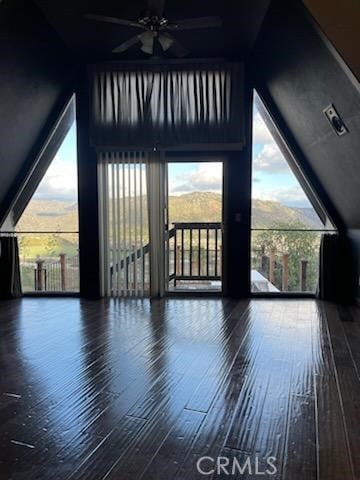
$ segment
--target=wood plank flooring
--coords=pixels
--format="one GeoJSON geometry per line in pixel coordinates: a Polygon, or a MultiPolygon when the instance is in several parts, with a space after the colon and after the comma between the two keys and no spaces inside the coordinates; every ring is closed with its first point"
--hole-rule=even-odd
{"type": "Polygon", "coordinates": [[[154,301],[135,299],[93,302],[76,299],[28,299],[0,303],[0,480],[135,480],[139,479],[172,480],[241,478],[248,479],[262,478],[289,480],[360,480],[360,313],[358,309],[312,300],[285,300],[169,299],[154,301]],[[197,462],[203,457],[210,457],[199,462],[204,472],[215,471],[207,476],[198,471],[197,462]],[[269,457],[274,457],[275,469],[269,469],[269,457]],[[221,457],[222,467],[217,468],[217,457],[221,457]]]}

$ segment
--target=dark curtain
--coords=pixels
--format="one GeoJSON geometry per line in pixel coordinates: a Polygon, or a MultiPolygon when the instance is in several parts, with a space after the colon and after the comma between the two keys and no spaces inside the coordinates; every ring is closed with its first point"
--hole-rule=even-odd
{"type": "Polygon", "coordinates": [[[91,140],[93,145],[99,149],[120,148],[160,148],[203,146],[220,145],[224,148],[242,148],[244,141],[243,102],[243,73],[241,64],[226,62],[217,64],[201,63],[151,64],[142,65],[130,64],[106,64],[94,66],[90,71],[91,95],[91,140]]]}
{"type": "Polygon", "coordinates": [[[20,297],[22,295],[19,258],[19,255],[17,238],[13,236],[4,236],[0,238],[0,299],[8,299],[20,297]]]}
{"type": "Polygon", "coordinates": [[[320,250],[320,266],[319,277],[318,298],[325,300],[339,302],[348,302],[353,299],[354,287],[353,271],[352,264],[350,247],[347,238],[338,234],[323,234],[321,239],[320,250]]]}

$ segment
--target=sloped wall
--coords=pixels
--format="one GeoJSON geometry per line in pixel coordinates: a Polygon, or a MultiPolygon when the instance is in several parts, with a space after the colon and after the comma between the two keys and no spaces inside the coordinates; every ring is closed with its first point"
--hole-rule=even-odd
{"type": "Polygon", "coordinates": [[[329,39],[334,45],[356,76],[360,81],[360,57],[359,53],[360,35],[360,3],[356,0],[327,0],[303,0],[307,7],[329,39]]]}
{"type": "Polygon", "coordinates": [[[360,302],[360,229],[350,229],[348,235],[350,240],[350,244],[352,248],[353,261],[355,276],[354,280],[355,288],[355,295],[360,302]]]}
{"type": "Polygon", "coordinates": [[[256,56],[256,67],[259,91],[274,105],[275,113],[286,126],[293,142],[299,150],[312,173],[313,178],[321,184],[325,194],[332,203],[340,217],[348,228],[360,228],[360,159],[360,88],[354,84],[318,34],[304,8],[296,2],[279,0],[275,0],[269,10],[257,45],[256,56]],[[323,113],[323,109],[331,103],[334,104],[349,130],[349,134],[338,138],[323,113]]]}
{"type": "MultiPolygon", "coordinates": [[[[285,135],[297,153],[307,173],[339,227],[349,232],[356,255],[360,258],[360,87],[324,41],[310,15],[300,2],[286,0],[274,0],[268,12],[257,44],[254,61],[257,87],[279,124],[283,126],[285,135]],[[348,134],[342,137],[337,136],[323,113],[323,109],[332,102],[335,106],[349,130],[348,134]]],[[[354,259],[354,271],[358,277],[360,265],[354,259]]]]}
{"type": "Polygon", "coordinates": [[[69,54],[64,48],[35,5],[29,0],[7,0],[0,4],[0,170],[0,226],[6,215],[13,196],[39,150],[71,90],[72,69],[69,54]]]}

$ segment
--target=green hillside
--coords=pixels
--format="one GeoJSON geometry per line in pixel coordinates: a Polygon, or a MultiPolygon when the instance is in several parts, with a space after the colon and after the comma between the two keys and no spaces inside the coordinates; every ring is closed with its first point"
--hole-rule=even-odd
{"type": "MultiPolygon", "coordinates": [[[[60,253],[65,253],[70,263],[78,254],[78,235],[70,233],[55,233],[65,231],[69,232],[78,231],[78,222],[77,205],[69,202],[34,200],[29,204],[17,226],[19,232],[24,231],[39,232],[27,235],[19,234],[19,244],[22,267],[22,276],[24,288],[33,289],[34,269],[33,262],[39,257],[48,262],[58,261],[60,253]]],[[[259,269],[259,260],[255,253],[260,251],[263,245],[272,245],[274,241],[276,246],[285,245],[291,256],[290,287],[295,290],[298,288],[298,258],[309,258],[309,281],[312,289],[316,281],[316,272],[317,256],[313,254],[319,249],[315,246],[315,237],[307,237],[307,249],[294,250],[297,244],[296,238],[301,239],[301,245],[305,244],[303,235],[314,236],[311,232],[299,233],[297,237],[281,233],[277,236],[272,232],[257,231],[253,237],[253,244],[254,248],[252,260],[254,268],[259,269]]],[[[170,224],[174,222],[219,222],[222,218],[222,203],[220,194],[205,192],[194,192],[169,198],[169,216],[170,224]]],[[[291,225],[297,228],[321,228],[322,226],[312,209],[290,208],[277,202],[270,201],[254,200],[252,213],[253,223],[253,228],[279,227],[286,228],[291,225]]],[[[125,218],[134,219],[134,199],[126,199],[125,206],[125,218]]],[[[131,229],[133,238],[141,233],[135,232],[136,226],[127,224],[127,228],[131,229]]],[[[143,201],[143,211],[146,212],[147,204],[144,196],[143,201]]]]}
{"type": "Polygon", "coordinates": [[[303,223],[304,228],[315,229],[323,228],[323,225],[312,208],[291,208],[279,203],[279,202],[254,199],[252,203],[252,228],[263,228],[270,227],[280,222],[284,224],[289,223],[287,224],[303,223]]]}
{"type": "MultiPolygon", "coordinates": [[[[221,221],[221,197],[219,194],[207,192],[195,192],[178,196],[171,196],[169,199],[169,214],[170,222],[188,222],[192,221],[197,222],[216,222],[221,221]]],[[[322,224],[312,209],[307,209],[291,208],[274,201],[266,201],[255,199],[252,203],[252,224],[253,228],[263,228],[270,227],[279,222],[292,224],[301,222],[306,228],[322,228],[322,224]]]]}
{"type": "MultiPolygon", "coordinates": [[[[69,202],[33,200],[29,205],[18,224],[17,230],[22,231],[78,231],[78,224],[77,205],[69,202]]],[[[222,215],[221,196],[215,193],[207,192],[194,192],[192,193],[169,197],[169,216],[170,222],[221,222],[222,215]]],[[[302,223],[309,228],[321,228],[322,224],[311,209],[291,208],[274,201],[267,201],[254,199],[252,205],[253,228],[259,228],[270,227],[280,221],[284,223],[302,223]]],[[[144,210],[146,205],[144,200],[144,210]]]]}
{"type": "MultiPolygon", "coordinates": [[[[34,232],[55,232],[59,231],[74,232],[78,232],[78,219],[77,204],[69,202],[37,200],[32,200],[23,214],[17,226],[17,231],[34,232]]],[[[63,234],[47,233],[34,233],[28,234],[18,235],[20,254],[22,260],[40,257],[51,258],[58,257],[60,253],[64,253],[71,257],[75,257],[78,252],[78,235],[70,233],[63,234]]]]}
{"type": "Polygon", "coordinates": [[[22,216],[17,226],[17,230],[22,231],[78,231],[78,218],[77,205],[71,202],[59,201],[37,200],[32,200],[29,204],[22,216]]]}
{"type": "Polygon", "coordinates": [[[221,195],[215,193],[205,192],[194,192],[192,193],[169,197],[169,217],[170,223],[175,222],[220,222],[222,218],[221,195]]]}

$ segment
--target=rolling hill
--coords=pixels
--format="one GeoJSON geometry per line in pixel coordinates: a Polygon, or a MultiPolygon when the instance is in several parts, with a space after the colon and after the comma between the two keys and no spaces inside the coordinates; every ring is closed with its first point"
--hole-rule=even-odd
{"type": "MultiPolygon", "coordinates": [[[[185,194],[178,196],[173,196],[169,198],[169,210],[170,222],[180,221],[211,222],[216,222],[221,221],[221,197],[219,194],[207,192],[192,192],[194,193],[185,194]]],[[[274,201],[267,201],[256,199],[252,201],[252,224],[253,228],[264,228],[269,227],[279,222],[291,224],[301,222],[307,228],[322,228],[322,224],[313,209],[309,208],[292,208],[274,201]]]]}
{"type": "Polygon", "coordinates": [[[17,226],[17,230],[22,231],[78,231],[78,219],[77,204],[72,202],[60,201],[36,200],[32,200],[25,210],[17,226]]]}
{"type": "MultiPolygon", "coordinates": [[[[78,224],[77,205],[69,202],[38,200],[33,200],[26,209],[17,227],[18,231],[78,231],[78,224]]],[[[195,192],[176,196],[169,196],[169,212],[170,222],[216,222],[221,221],[221,196],[215,193],[207,192],[195,192]]],[[[278,222],[287,223],[301,222],[308,228],[322,228],[322,224],[312,209],[300,208],[291,208],[274,201],[267,201],[255,199],[253,203],[253,228],[263,228],[270,227],[278,222]]]]}

